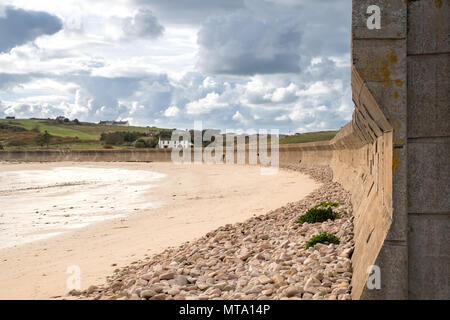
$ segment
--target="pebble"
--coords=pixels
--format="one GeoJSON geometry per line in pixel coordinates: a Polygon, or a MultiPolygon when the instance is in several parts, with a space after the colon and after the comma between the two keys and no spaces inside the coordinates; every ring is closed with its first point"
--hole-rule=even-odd
{"type": "Polygon", "coordinates": [[[261,299],[346,300],[351,299],[351,287],[352,267],[350,258],[354,248],[352,207],[350,194],[337,183],[332,181],[332,172],[328,167],[314,166],[290,165],[286,169],[299,171],[310,176],[322,184],[320,188],[314,191],[300,201],[291,203],[262,215],[255,216],[243,222],[222,226],[197,240],[185,243],[178,247],[171,247],[153,256],[147,256],[123,268],[117,268],[102,286],[92,286],[82,293],[73,289],[69,294],[80,299],[144,299],[159,300],[174,299],[178,300],[239,299],[261,299]],[[295,224],[299,216],[322,201],[333,201],[341,204],[335,209],[342,214],[337,220],[320,223],[295,224]],[[305,249],[306,242],[313,236],[322,232],[337,234],[340,238],[340,243],[330,245],[318,244],[313,248],[305,249]]]}
{"type": "Polygon", "coordinates": [[[199,282],[199,283],[196,284],[196,285],[200,290],[204,290],[210,287],[210,285],[206,283],[199,282]]]}
{"type": "Polygon", "coordinates": [[[291,287],[287,288],[287,289],[285,293],[287,297],[292,297],[298,294],[299,294],[303,293],[301,289],[302,288],[294,287],[291,287]]]}
{"type": "Polygon", "coordinates": [[[156,295],[157,293],[155,291],[151,290],[145,290],[140,293],[140,295],[141,297],[147,299],[152,297],[156,295]]]}
{"type": "Polygon", "coordinates": [[[262,294],[268,296],[272,295],[273,293],[273,289],[269,289],[261,291],[262,294]]]}
{"type": "Polygon", "coordinates": [[[97,286],[91,285],[86,291],[87,294],[91,294],[93,293],[97,290],[97,286]]]}
{"type": "Polygon", "coordinates": [[[265,284],[267,284],[272,282],[274,281],[270,278],[264,275],[262,277],[261,275],[258,279],[260,283],[264,285],[265,284]]]}
{"type": "Polygon", "coordinates": [[[175,277],[175,273],[171,272],[166,273],[162,274],[159,278],[161,280],[169,280],[174,278],[175,277]]]}
{"type": "Polygon", "coordinates": [[[180,286],[184,286],[188,284],[189,283],[186,276],[180,275],[176,275],[178,276],[175,276],[174,280],[176,284],[180,286]]]}
{"type": "Polygon", "coordinates": [[[158,294],[156,295],[151,297],[150,300],[166,300],[166,295],[164,294],[158,294]]]}

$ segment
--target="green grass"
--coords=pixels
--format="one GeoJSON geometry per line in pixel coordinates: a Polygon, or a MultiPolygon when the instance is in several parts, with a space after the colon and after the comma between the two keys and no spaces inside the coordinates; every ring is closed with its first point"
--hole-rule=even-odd
{"type": "MultiPolygon", "coordinates": [[[[73,149],[77,150],[88,149],[103,149],[104,146],[100,139],[102,133],[108,133],[120,131],[123,132],[139,132],[147,134],[151,130],[159,131],[160,134],[170,136],[173,129],[165,129],[154,127],[147,127],[125,126],[103,125],[92,123],[83,122],[78,124],[73,122],[62,122],[54,120],[38,119],[0,119],[0,124],[8,124],[0,129],[0,142],[5,150],[21,150],[25,149],[30,150],[47,149],[47,147],[41,147],[35,140],[35,136],[46,131],[53,137],[48,149],[73,149]],[[17,130],[17,128],[23,129],[25,130],[17,130]]],[[[114,149],[131,149],[135,147],[130,143],[114,146],[114,149]]]]}
{"type": "MultiPolygon", "coordinates": [[[[34,145],[14,146],[3,145],[4,150],[8,151],[17,150],[59,150],[68,149],[73,150],[104,149],[104,145],[97,143],[94,140],[92,143],[86,142],[74,143],[52,144],[48,147],[42,147],[38,145],[34,145]]],[[[132,149],[135,147],[124,145],[118,146],[113,146],[113,149],[132,149]]]]}
{"type": "Polygon", "coordinates": [[[309,142],[326,141],[333,139],[337,132],[338,131],[324,131],[320,132],[304,133],[303,134],[280,137],[279,144],[286,144],[305,143],[309,142]]]}
{"type": "MultiPolygon", "coordinates": [[[[162,129],[154,127],[121,126],[105,125],[83,122],[79,124],[60,122],[53,120],[21,119],[0,119],[0,123],[4,123],[30,130],[38,127],[40,134],[46,131],[53,136],[60,137],[68,137],[73,138],[77,137],[84,142],[69,144],[53,145],[55,147],[81,149],[98,148],[103,148],[98,142],[102,133],[115,132],[117,131],[138,132],[148,133],[150,129],[160,130],[164,134],[170,136],[171,129],[162,129]],[[87,141],[92,141],[92,143],[83,143],[87,141]]],[[[279,143],[284,144],[301,143],[331,140],[335,135],[337,131],[323,131],[290,136],[284,136],[280,138],[279,143]]],[[[129,148],[129,146],[124,146],[120,148],[129,148]]]]}
{"type": "Polygon", "coordinates": [[[89,123],[84,123],[81,125],[66,125],[75,129],[83,132],[90,135],[95,140],[99,140],[102,133],[121,131],[125,132],[139,132],[148,133],[150,129],[146,127],[124,126],[101,125],[89,123]]]}
{"type": "Polygon", "coordinates": [[[89,133],[82,131],[78,130],[78,126],[74,125],[58,124],[51,124],[44,120],[21,119],[13,120],[0,119],[0,122],[5,122],[11,125],[22,127],[28,130],[31,130],[38,127],[40,132],[42,133],[46,131],[50,134],[54,136],[67,137],[77,137],[84,140],[94,140],[97,138],[95,136],[89,133]]]}
{"type": "Polygon", "coordinates": [[[333,207],[339,206],[339,203],[334,202],[330,201],[325,201],[311,208],[303,215],[298,218],[297,223],[318,223],[323,222],[329,220],[334,220],[339,217],[339,213],[333,211],[333,207]]]}
{"type": "Polygon", "coordinates": [[[306,249],[313,247],[318,243],[327,244],[325,245],[332,244],[339,244],[340,242],[339,238],[332,234],[326,233],[328,232],[324,232],[319,234],[312,237],[306,244],[306,249]]]}
{"type": "Polygon", "coordinates": [[[103,145],[96,143],[71,143],[67,144],[52,144],[49,149],[69,149],[74,150],[93,149],[100,149],[104,146],[103,145]]]}
{"type": "Polygon", "coordinates": [[[320,203],[315,207],[338,207],[340,204],[336,202],[330,201],[325,201],[320,203]]]}
{"type": "MultiPolygon", "coordinates": [[[[70,123],[60,123],[54,120],[19,119],[9,120],[11,119],[0,119],[0,124],[1,122],[31,130],[36,127],[39,127],[39,130],[42,134],[46,129],[52,136],[71,137],[77,137],[82,140],[99,140],[101,133],[107,132],[124,131],[148,132],[150,128],[146,127],[127,126],[100,125],[93,123],[88,123],[84,122],[77,125],[72,122],[70,123]]],[[[306,133],[298,135],[286,136],[281,137],[279,143],[282,144],[301,143],[332,140],[331,139],[336,135],[337,131],[325,131],[321,132],[306,133]]],[[[159,129],[167,132],[172,131],[169,129],[159,129]]],[[[157,129],[159,128],[151,127],[151,129],[157,129]]]]}
{"type": "Polygon", "coordinates": [[[9,119],[0,119],[0,124],[1,122],[31,130],[37,127],[42,134],[45,130],[53,136],[68,137],[77,137],[82,140],[99,140],[101,133],[105,132],[126,131],[135,131],[147,133],[150,129],[146,127],[123,126],[101,125],[90,123],[82,123],[78,125],[71,123],[70,124],[64,123],[59,123],[53,120],[18,119],[11,120],[9,119]]]}
{"type": "MultiPolygon", "coordinates": [[[[67,149],[76,150],[95,149],[104,149],[104,145],[103,144],[93,143],[74,143],[72,144],[54,144],[50,146],[50,149],[67,149]]],[[[121,145],[119,146],[113,146],[113,149],[130,149],[135,148],[132,146],[121,145]]]]}

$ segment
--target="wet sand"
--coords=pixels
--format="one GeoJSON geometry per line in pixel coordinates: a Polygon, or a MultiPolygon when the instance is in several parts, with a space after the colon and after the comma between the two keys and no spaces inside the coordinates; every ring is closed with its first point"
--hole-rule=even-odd
{"type": "MultiPolygon", "coordinates": [[[[90,285],[104,282],[106,276],[110,275],[116,267],[129,264],[148,255],[155,254],[168,247],[179,245],[187,241],[191,241],[225,224],[243,221],[254,215],[258,215],[282,206],[289,202],[299,200],[320,186],[317,182],[298,172],[281,170],[275,175],[260,175],[260,167],[229,165],[177,165],[170,163],[68,163],[25,164],[0,164],[0,174],[3,178],[8,173],[26,170],[50,170],[77,167],[102,170],[110,169],[150,171],[165,175],[150,183],[141,180],[136,186],[152,185],[142,193],[149,204],[158,204],[156,208],[135,208],[139,201],[129,199],[129,210],[112,220],[105,220],[76,229],[67,230],[53,237],[7,248],[0,249],[0,299],[45,299],[64,295],[68,292],[66,283],[71,274],[66,272],[73,266],[81,271],[81,289],[85,289],[90,285]]],[[[53,188],[42,188],[37,198],[33,196],[32,190],[23,200],[24,206],[32,204],[33,208],[52,199],[56,202],[60,195],[55,196],[53,188]]],[[[71,193],[90,192],[82,183],[71,185],[71,193]]],[[[7,194],[3,193],[0,197],[3,209],[9,211],[8,204],[3,201],[7,194]]],[[[6,190],[6,182],[4,178],[0,182],[0,190],[6,190]]],[[[93,211],[85,217],[93,216],[93,211]]],[[[122,197],[127,198],[125,191],[122,197]]],[[[21,189],[28,188],[25,184],[21,189]]]]}
{"type": "Polygon", "coordinates": [[[152,199],[152,188],[160,181],[164,179],[166,175],[148,170],[131,170],[124,168],[100,168],[93,166],[64,166],[53,168],[45,168],[37,170],[13,170],[3,171],[0,177],[0,195],[3,205],[0,211],[0,249],[17,246],[40,239],[45,239],[75,229],[81,228],[96,222],[123,217],[130,213],[130,209],[136,211],[160,207],[160,202],[152,199]]]}

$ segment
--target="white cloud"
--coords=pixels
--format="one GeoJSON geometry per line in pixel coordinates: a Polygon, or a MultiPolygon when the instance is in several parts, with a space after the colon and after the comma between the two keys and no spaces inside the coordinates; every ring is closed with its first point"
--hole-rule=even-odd
{"type": "Polygon", "coordinates": [[[110,60],[103,65],[97,68],[93,68],[90,73],[93,76],[105,77],[109,78],[124,77],[142,77],[151,74],[160,73],[164,73],[165,70],[156,65],[151,64],[148,62],[148,58],[142,57],[130,57],[130,58],[110,60]]]}
{"type": "Polygon", "coordinates": [[[276,116],[275,121],[286,121],[290,119],[288,115],[282,115],[277,117],[276,116]]]}
{"type": "Polygon", "coordinates": [[[164,112],[164,116],[169,117],[175,117],[179,114],[180,110],[178,107],[174,106],[169,106],[164,112]]]}
{"type": "Polygon", "coordinates": [[[66,82],[58,81],[53,79],[45,78],[40,78],[38,79],[34,79],[28,82],[19,85],[13,88],[11,91],[22,95],[32,95],[41,93],[41,95],[47,94],[51,92],[52,94],[47,96],[54,96],[55,93],[70,95],[76,91],[79,87],[78,85],[72,82],[66,82]]]}
{"type": "Polygon", "coordinates": [[[326,95],[330,93],[331,93],[331,88],[323,81],[317,81],[309,86],[306,90],[300,90],[298,93],[299,96],[313,96],[326,95]]]}
{"type": "Polygon", "coordinates": [[[203,81],[202,83],[202,87],[206,89],[213,89],[217,86],[217,82],[213,79],[211,77],[207,76],[203,81]]]}
{"type": "Polygon", "coordinates": [[[123,35],[126,39],[138,37],[153,39],[157,38],[163,35],[165,28],[160,24],[158,20],[149,9],[138,9],[132,17],[122,18],[120,22],[123,35]]]}
{"type": "Polygon", "coordinates": [[[288,87],[284,88],[276,88],[272,95],[271,100],[274,102],[291,102],[297,99],[296,92],[298,91],[298,87],[293,83],[289,83],[291,84],[288,87]]]}
{"type": "Polygon", "coordinates": [[[186,110],[188,114],[194,115],[210,113],[211,111],[219,109],[227,108],[228,106],[227,102],[220,101],[220,95],[215,92],[207,94],[207,96],[203,98],[196,101],[191,102],[186,105],[186,110]]]}
{"type": "Polygon", "coordinates": [[[232,119],[236,121],[244,124],[248,123],[248,122],[244,117],[239,111],[236,111],[232,118],[232,119]]]}

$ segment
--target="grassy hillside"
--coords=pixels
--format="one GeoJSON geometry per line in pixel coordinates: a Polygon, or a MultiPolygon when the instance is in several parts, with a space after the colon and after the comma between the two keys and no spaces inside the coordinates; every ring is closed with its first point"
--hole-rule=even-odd
{"type": "Polygon", "coordinates": [[[279,143],[282,144],[306,143],[308,142],[327,141],[333,139],[337,132],[338,131],[322,131],[320,132],[316,132],[299,134],[295,135],[281,137],[279,143]]]}
{"type": "MultiPolygon", "coordinates": [[[[147,134],[150,129],[158,130],[161,132],[171,132],[171,129],[160,129],[153,127],[120,126],[106,125],[100,125],[93,123],[71,121],[67,122],[54,120],[22,119],[0,119],[0,144],[5,150],[24,149],[38,149],[42,147],[37,141],[38,136],[46,131],[52,136],[48,147],[55,149],[97,149],[105,147],[105,142],[100,141],[100,138],[103,133],[124,132],[138,132],[147,134]]],[[[132,143],[124,143],[113,147],[116,148],[132,148],[132,143]]]]}
{"type": "MultiPolygon", "coordinates": [[[[52,136],[48,147],[55,149],[96,149],[108,147],[104,145],[112,143],[100,138],[103,133],[114,133],[116,136],[118,131],[122,132],[134,132],[147,133],[152,129],[159,132],[162,137],[170,138],[172,130],[153,127],[119,126],[107,125],[101,125],[93,123],[71,121],[67,122],[52,120],[22,119],[0,119],[0,144],[3,148],[8,150],[21,149],[38,149],[42,147],[37,141],[38,136],[46,131],[52,136]]],[[[280,137],[279,144],[286,144],[301,143],[331,140],[336,135],[337,131],[322,131],[280,137]]],[[[113,143],[115,148],[133,148],[133,144],[131,140],[126,140],[129,142],[121,143],[113,143]]]]}
{"type": "Polygon", "coordinates": [[[45,130],[53,136],[65,137],[69,137],[73,138],[77,137],[82,140],[98,140],[102,132],[127,131],[148,132],[150,128],[144,127],[124,126],[102,125],[91,123],[80,122],[80,124],[76,124],[72,122],[68,123],[60,123],[55,120],[45,120],[23,119],[16,119],[12,120],[6,119],[0,119],[0,123],[5,123],[14,126],[25,128],[27,130],[31,130],[37,127],[42,134],[45,130]]]}

